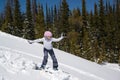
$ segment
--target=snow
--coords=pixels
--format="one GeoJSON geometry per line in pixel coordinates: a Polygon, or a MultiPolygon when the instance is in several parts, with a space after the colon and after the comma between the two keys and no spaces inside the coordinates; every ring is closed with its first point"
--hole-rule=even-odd
{"type": "MultiPolygon", "coordinates": [[[[5,49],[7,48],[0,47],[0,65],[5,68],[7,72],[14,74],[16,74],[17,72],[17,74],[21,73],[25,74],[29,74],[29,71],[33,70],[34,66],[35,68],[35,63],[31,60],[30,59],[32,58],[28,59],[30,58],[25,58],[24,55],[20,55],[23,54],[16,51],[9,49],[5,49]]],[[[43,71],[42,71],[39,73],[46,77],[50,80],[60,80],[58,79],[64,80],[64,78],[69,78],[69,80],[74,80],[72,79],[77,80],[79,79],[76,79],[70,75],[65,73],[63,73],[60,69],[57,73],[57,71],[53,74],[50,75],[50,74],[43,71]],[[70,76],[70,79],[69,77],[70,76]]],[[[52,68],[46,70],[50,71],[55,72],[51,69],[52,68]]]]}
{"type": "Polygon", "coordinates": [[[118,64],[113,64],[107,63],[104,65],[100,65],[78,57],[60,50],[56,49],[54,49],[56,57],[57,57],[59,64],[59,71],[56,71],[56,72],[52,70],[52,62],[50,56],[49,58],[47,66],[51,68],[45,70],[49,71],[48,72],[36,70],[33,69],[36,63],[40,66],[43,58],[43,45],[38,43],[30,44],[28,43],[26,39],[24,39],[7,34],[3,32],[0,32],[0,80],[39,80],[120,80],[120,66],[119,68],[118,64]],[[50,72],[54,73],[52,74],[48,73],[50,72]]]}
{"type": "Polygon", "coordinates": [[[120,71],[120,66],[118,64],[114,63],[105,63],[103,66],[113,70],[120,71]]]}

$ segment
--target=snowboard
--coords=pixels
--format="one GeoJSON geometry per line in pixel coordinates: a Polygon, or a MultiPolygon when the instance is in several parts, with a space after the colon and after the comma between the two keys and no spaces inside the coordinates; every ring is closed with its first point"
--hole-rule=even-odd
{"type": "Polygon", "coordinates": [[[44,75],[50,78],[50,79],[55,80],[59,79],[60,80],[72,80],[70,78],[73,76],[69,75],[71,74],[67,72],[60,69],[56,70],[55,70],[52,68],[48,66],[47,66],[43,69],[35,68],[38,67],[36,63],[33,69],[36,70],[40,71],[40,74],[46,74],[44,75]],[[52,79],[52,78],[53,78],[54,79],[52,79]]]}

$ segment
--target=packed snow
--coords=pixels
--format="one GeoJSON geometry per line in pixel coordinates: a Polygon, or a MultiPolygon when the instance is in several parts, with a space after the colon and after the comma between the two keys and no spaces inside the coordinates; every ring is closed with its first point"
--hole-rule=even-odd
{"type": "Polygon", "coordinates": [[[107,63],[103,64],[103,66],[113,70],[120,71],[120,66],[118,64],[114,63],[107,63]]]}
{"type": "MultiPolygon", "coordinates": [[[[29,71],[34,70],[35,64],[31,59],[30,61],[31,57],[30,59],[25,57],[23,54],[23,53],[18,52],[13,50],[1,47],[0,48],[0,65],[6,69],[6,71],[10,73],[15,74],[17,73],[18,75],[18,73],[29,74],[29,71]]],[[[59,70],[60,71],[54,71],[50,68],[51,69],[47,69],[48,73],[46,71],[45,73],[43,69],[43,71],[40,71],[40,75],[41,74],[46,77],[50,80],[61,80],[59,79],[64,80],[78,80],[78,79],[67,73],[63,72],[59,70]],[[51,74],[48,72],[52,72],[52,74],[51,74]]]]}
{"type": "Polygon", "coordinates": [[[59,69],[58,71],[54,71],[52,68],[52,62],[50,58],[49,56],[49,58],[47,66],[50,69],[40,70],[35,70],[34,68],[36,63],[39,67],[40,66],[43,58],[43,45],[38,43],[30,44],[28,43],[26,39],[24,39],[7,34],[3,32],[0,32],[0,80],[120,80],[120,66],[119,68],[118,64],[110,64],[106,63],[105,65],[100,65],[78,57],[60,50],[56,49],[54,49],[56,57],[57,57],[59,64],[59,69]]]}

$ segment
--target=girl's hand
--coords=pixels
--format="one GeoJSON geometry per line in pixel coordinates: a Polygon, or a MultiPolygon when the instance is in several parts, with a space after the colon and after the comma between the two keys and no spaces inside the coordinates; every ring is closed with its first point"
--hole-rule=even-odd
{"type": "Polygon", "coordinates": [[[61,33],[61,37],[66,38],[67,38],[65,35],[65,33],[61,33]]]}
{"type": "Polygon", "coordinates": [[[63,37],[64,33],[61,33],[61,37],[63,37]]]}

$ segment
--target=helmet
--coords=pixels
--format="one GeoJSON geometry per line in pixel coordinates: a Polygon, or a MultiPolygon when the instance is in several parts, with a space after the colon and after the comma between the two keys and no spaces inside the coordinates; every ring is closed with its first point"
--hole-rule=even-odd
{"type": "Polygon", "coordinates": [[[51,37],[52,37],[52,33],[49,31],[45,31],[44,33],[44,37],[50,36],[51,37]]]}

